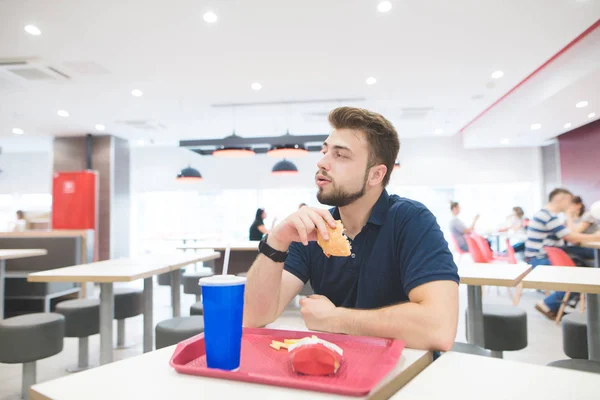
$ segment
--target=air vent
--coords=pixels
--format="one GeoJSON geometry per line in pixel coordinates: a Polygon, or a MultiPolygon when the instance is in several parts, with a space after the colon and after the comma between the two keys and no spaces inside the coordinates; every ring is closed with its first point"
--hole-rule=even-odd
{"type": "Polygon", "coordinates": [[[410,120],[423,119],[427,117],[434,110],[433,107],[408,107],[401,109],[401,114],[400,119],[406,119],[410,120]]]}
{"type": "Polygon", "coordinates": [[[128,120],[124,121],[117,121],[117,123],[141,130],[155,132],[160,131],[164,131],[168,128],[164,124],[151,120],[128,120]]]}
{"type": "Polygon", "coordinates": [[[16,81],[57,81],[70,79],[70,76],[61,71],[56,68],[47,65],[39,59],[0,59],[0,71],[3,71],[5,76],[16,81]]]}

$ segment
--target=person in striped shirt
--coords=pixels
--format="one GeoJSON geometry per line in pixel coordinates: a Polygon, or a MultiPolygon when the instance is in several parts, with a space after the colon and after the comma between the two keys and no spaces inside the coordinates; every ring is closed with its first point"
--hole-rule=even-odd
{"type": "MultiPolygon", "coordinates": [[[[527,262],[534,268],[540,265],[551,265],[543,246],[559,247],[563,247],[566,241],[575,243],[600,241],[600,232],[593,234],[587,234],[572,232],[557,215],[566,212],[571,204],[573,196],[569,191],[563,188],[557,188],[552,191],[549,196],[549,201],[544,208],[534,214],[528,225],[527,232],[527,239],[525,245],[525,257],[527,262]]],[[[555,292],[542,301],[536,304],[536,309],[551,319],[554,319],[564,296],[564,292],[555,292]]]]}

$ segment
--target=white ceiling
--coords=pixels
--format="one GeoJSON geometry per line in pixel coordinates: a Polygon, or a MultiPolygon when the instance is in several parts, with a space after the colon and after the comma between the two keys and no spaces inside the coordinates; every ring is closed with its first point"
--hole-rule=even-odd
{"type": "MultiPolygon", "coordinates": [[[[45,81],[23,79],[0,67],[0,137],[11,136],[13,127],[22,128],[26,135],[72,135],[94,132],[94,124],[103,123],[109,132],[125,138],[177,143],[179,139],[224,137],[234,129],[241,136],[281,135],[287,129],[296,134],[327,134],[326,112],[339,105],[355,105],[381,112],[395,123],[401,137],[433,136],[435,128],[444,129],[444,135],[454,134],[600,18],[600,0],[395,0],[389,14],[377,13],[377,1],[307,0],[296,2],[269,0],[169,0],[99,0],[0,0],[0,59],[28,59],[38,68],[52,67],[72,77],[45,81]],[[331,101],[302,104],[234,107],[211,107],[216,104],[320,100],[331,101]],[[205,24],[201,15],[211,9],[220,17],[216,24],[205,24]],[[43,32],[40,36],[30,36],[22,28],[33,23],[43,32]],[[148,121],[144,129],[129,126],[121,121],[148,121]],[[505,77],[492,82],[490,75],[497,70],[504,71],[505,77]],[[144,97],[134,98],[130,93],[135,87],[144,91],[144,97]],[[255,80],[264,86],[258,93],[249,87],[255,80]],[[57,109],[68,110],[70,118],[57,117],[57,109]],[[364,84],[369,75],[378,78],[375,85],[364,84]],[[410,119],[411,111],[420,115],[410,119]]],[[[483,117],[477,132],[489,132],[483,117]]]]}

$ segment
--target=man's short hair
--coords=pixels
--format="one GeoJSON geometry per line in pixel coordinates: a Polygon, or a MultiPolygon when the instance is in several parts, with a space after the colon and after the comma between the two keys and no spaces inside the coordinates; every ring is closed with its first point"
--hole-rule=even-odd
{"type": "Polygon", "coordinates": [[[552,190],[549,195],[549,201],[552,201],[555,196],[562,194],[566,194],[572,196],[573,196],[571,192],[566,189],[562,188],[557,188],[553,190],[552,190]]]}

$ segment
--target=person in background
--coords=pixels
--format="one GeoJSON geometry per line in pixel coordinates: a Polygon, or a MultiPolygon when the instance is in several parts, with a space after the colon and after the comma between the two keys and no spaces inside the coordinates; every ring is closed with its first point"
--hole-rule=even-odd
{"type": "Polygon", "coordinates": [[[16,220],[14,223],[13,232],[23,232],[26,230],[27,226],[27,222],[25,218],[24,213],[22,210],[18,210],[17,212],[16,210],[16,220]]]}
{"type": "Polygon", "coordinates": [[[267,214],[265,210],[259,207],[256,212],[255,219],[250,227],[249,232],[249,241],[260,241],[264,235],[270,232],[266,228],[263,221],[267,218],[267,214]]]}
{"type": "MultiPolygon", "coordinates": [[[[526,262],[534,268],[540,265],[551,265],[543,246],[563,247],[566,241],[577,243],[595,241],[600,241],[600,233],[590,234],[579,233],[573,232],[559,219],[558,214],[567,211],[572,203],[573,195],[567,190],[563,188],[556,188],[549,194],[548,203],[541,210],[534,214],[527,229],[527,239],[525,245],[525,254],[526,262]]],[[[535,308],[550,319],[554,319],[564,296],[564,292],[554,292],[544,300],[537,303],[535,308]]],[[[573,293],[571,298],[573,298],[578,294],[573,293]]]]}
{"type": "Polygon", "coordinates": [[[470,227],[467,228],[463,222],[457,217],[461,210],[458,202],[451,202],[450,207],[453,217],[450,222],[450,231],[452,235],[455,239],[460,249],[464,251],[468,251],[468,247],[464,235],[472,233],[477,222],[479,218],[479,215],[476,215],[470,227]]]}
{"type": "Polygon", "coordinates": [[[526,228],[528,224],[528,220],[524,216],[524,212],[522,208],[518,206],[514,206],[512,210],[512,214],[508,218],[508,227],[499,230],[502,232],[511,231],[511,241],[515,242],[512,246],[515,252],[524,252],[525,248],[525,241],[527,237],[526,232],[526,228]]]}
{"type": "MultiPolygon", "coordinates": [[[[586,212],[586,208],[580,196],[574,196],[570,206],[566,213],[567,219],[567,226],[572,232],[577,233],[592,234],[597,232],[599,228],[597,220],[592,216],[590,212],[586,212]]],[[[587,260],[594,260],[594,249],[579,247],[577,242],[568,244],[564,249],[575,262],[579,265],[588,266],[587,260]]]]}

